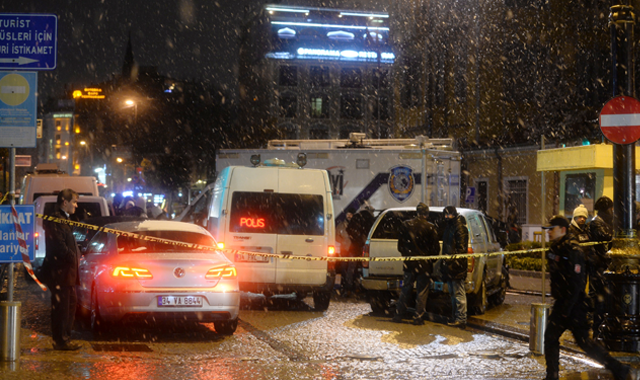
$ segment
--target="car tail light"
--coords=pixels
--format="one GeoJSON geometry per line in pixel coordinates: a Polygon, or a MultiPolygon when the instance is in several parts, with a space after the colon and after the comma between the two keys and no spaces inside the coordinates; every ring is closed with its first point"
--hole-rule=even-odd
{"type": "MultiPolygon", "coordinates": [[[[468,273],[470,273],[473,271],[475,264],[475,257],[471,257],[469,258],[468,259],[468,273]]],[[[474,252],[472,247],[468,247],[467,252],[469,254],[473,254],[474,252]]]]}
{"type": "Polygon", "coordinates": [[[211,280],[223,278],[237,278],[236,267],[219,267],[217,268],[211,268],[205,276],[206,279],[211,280]]]}
{"type": "MultiPolygon", "coordinates": [[[[370,257],[370,246],[368,243],[363,246],[363,257],[370,257]]],[[[369,262],[368,260],[362,262],[362,267],[364,268],[368,268],[369,266],[369,262]]]]}
{"type": "Polygon", "coordinates": [[[335,255],[335,247],[330,245],[329,247],[328,245],[328,252],[327,252],[329,256],[331,256],[335,255]]]}
{"type": "Polygon", "coordinates": [[[223,249],[225,248],[225,244],[222,242],[218,242],[217,244],[217,248],[219,249],[223,249]]]}
{"type": "Polygon", "coordinates": [[[35,248],[36,250],[39,249],[39,233],[37,232],[34,233],[35,243],[35,248]]]}
{"type": "Polygon", "coordinates": [[[142,268],[128,267],[120,266],[115,268],[112,274],[113,277],[124,278],[151,279],[154,277],[149,270],[142,268]]]}

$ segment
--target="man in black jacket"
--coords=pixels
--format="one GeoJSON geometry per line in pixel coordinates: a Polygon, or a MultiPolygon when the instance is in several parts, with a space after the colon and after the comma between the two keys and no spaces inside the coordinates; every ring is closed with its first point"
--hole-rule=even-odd
{"type": "MultiPolygon", "coordinates": [[[[373,208],[367,203],[365,203],[361,210],[354,215],[345,229],[351,242],[349,257],[361,257],[362,255],[364,245],[375,220],[373,213],[373,208]]],[[[356,261],[349,261],[347,265],[347,269],[345,273],[345,296],[351,295],[355,288],[355,273],[360,263],[356,261]]]]}
{"type": "MultiPolygon", "coordinates": [[[[41,268],[41,272],[45,283],[51,291],[51,312],[52,334],[55,350],[78,350],[81,346],[71,343],[70,338],[73,325],[76,307],[76,291],[75,286],[79,283],[78,274],[78,268],[79,252],[72,231],[72,227],[66,224],[45,220],[43,224],[46,243],[46,255],[41,268]]],[[[77,207],[78,194],[70,189],[64,189],[58,194],[56,210],[50,216],[60,219],[69,219],[70,215],[74,214],[77,207]]]]}
{"type": "Polygon", "coordinates": [[[585,301],[585,293],[586,279],[584,254],[575,237],[567,232],[570,222],[564,217],[559,215],[551,218],[548,224],[542,228],[548,230],[549,239],[551,243],[547,258],[550,276],[552,297],[555,299],[545,332],[544,345],[547,373],[546,380],[554,380],[559,379],[559,340],[561,336],[567,329],[571,330],[577,344],[590,357],[602,364],[614,374],[614,378],[619,380],[626,379],[630,372],[630,368],[611,357],[605,349],[589,337],[589,328],[586,316],[587,308],[585,301]]]}
{"type": "MultiPolygon", "coordinates": [[[[607,270],[611,259],[606,255],[611,245],[607,244],[600,244],[592,247],[589,251],[584,251],[588,254],[586,258],[587,271],[589,276],[589,297],[594,308],[593,315],[593,335],[596,340],[600,333],[600,327],[603,321],[605,312],[605,301],[608,296],[607,289],[603,273],[607,270]]],[[[596,201],[594,205],[594,210],[598,212],[595,218],[588,224],[587,230],[590,242],[611,242],[613,235],[612,225],[613,219],[613,202],[608,196],[603,196],[596,201]]]]}
{"type": "MultiPolygon", "coordinates": [[[[452,315],[453,319],[448,325],[458,327],[465,328],[467,320],[467,303],[465,285],[465,281],[467,276],[468,262],[466,257],[455,259],[450,259],[446,260],[442,269],[443,279],[447,281],[449,292],[451,296],[452,306],[452,315]]],[[[448,206],[444,208],[445,227],[442,240],[443,241],[442,250],[442,255],[455,255],[466,254],[468,250],[469,235],[464,216],[458,214],[455,206],[448,206]]]]}
{"type": "MultiPolygon", "coordinates": [[[[417,216],[413,219],[403,222],[399,229],[398,250],[403,257],[420,256],[435,256],[439,254],[440,248],[436,229],[427,219],[429,215],[429,207],[421,201],[417,207],[417,216]]],[[[416,283],[416,313],[413,319],[413,325],[424,325],[423,317],[425,313],[429,289],[431,282],[429,275],[432,271],[433,262],[429,260],[420,260],[418,261],[403,261],[403,267],[404,273],[402,290],[396,306],[396,313],[392,321],[401,322],[407,308],[407,300],[413,290],[413,284],[416,283]]]]}

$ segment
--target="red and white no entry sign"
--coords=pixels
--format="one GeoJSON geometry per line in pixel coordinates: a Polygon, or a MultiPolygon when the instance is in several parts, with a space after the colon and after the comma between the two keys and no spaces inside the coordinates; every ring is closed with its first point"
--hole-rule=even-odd
{"type": "Polygon", "coordinates": [[[601,130],[605,137],[615,144],[628,144],[635,143],[640,137],[640,102],[634,98],[629,96],[617,96],[607,102],[600,113],[599,122],[601,130]]]}

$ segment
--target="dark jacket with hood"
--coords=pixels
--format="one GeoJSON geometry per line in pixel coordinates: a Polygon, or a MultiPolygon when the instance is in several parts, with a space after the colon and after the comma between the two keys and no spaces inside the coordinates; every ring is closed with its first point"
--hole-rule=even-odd
{"type": "Polygon", "coordinates": [[[580,302],[584,302],[586,281],[584,254],[578,242],[573,235],[567,233],[566,235],[551,244],[547,257],[549,271],[551,284],[551,292],[552,296],[556,301],[555,305],[559,306],[558,311],[564,316],[569,316],[574,306],[580,302]]]}
{"type": "MultiPolygon", "coordinates": [[[[464,216],[458,214],[456,217],[450,220],[445,220],[445,227],[442,239],[442,255],[466,254],[468,250],[469,235],[464,216]]],[[[445,280],[461,280],[466,278],[468,266],[468,262],[466,257],[463,258],[446,260],[442,269],[442,273],[445,280]]]]}
{"type": "MultiPolygon", "coordinates": [[[[588,235],[591,242],[599,242],[603,241],[610,242],[613,236],[612,230],[609,224],[598,215],[588,224],[587,229],[588,235]]],[[[587,258],[587,264],[594,270],[601,273],[607,269],[611,259],[606,256],[611,244],[601,244],[592,246],[592,247],[587,258]]]]}
{"type": "MultiPolygon", "coordinates": [[[[38,275],[44,283],[51,288],[57,286],[73,286],[79,283],[78,273],[79,251],[70,225],[44,220],[43,227],[45,232],[46,250],[46,255],[38,275]]],[[[64,211],[58,206],[51,216],[60,219],[69,219],[64,211]]]]}
{"type": "Polygon", "coordinates": [[[373,213],[367,209],[363,209],[354,215],[347,226],[346,231],[351,241],[351,246],[349,252],[349,256],[354,257],[362,256],[362,251],[368,235],[375,221],[373,213]]]}
{"type": "MultiPolygon", "coordinates": [[[[437,230],[425,217],[418,216],[415,218],[404,222],[400,227],[397,247],[402,256],[408,257],[413,256],[438,256],[440,248],[437,230]]],[[[430,274],[433,270],[433,260],[421,260],[417,261],[403,261],[403,267],[404,271],[414,271],[418,273],[425,273],[430,274]]]]}

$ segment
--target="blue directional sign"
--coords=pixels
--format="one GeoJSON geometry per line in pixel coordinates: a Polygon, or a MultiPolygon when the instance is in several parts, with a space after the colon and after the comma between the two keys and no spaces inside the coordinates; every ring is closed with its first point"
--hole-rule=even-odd
{"type": "Polygon", "coordinates": [[[37,72],[6,72],[0,71],[0,147],[10,148],[21,147],[36,147],[37,120],[37,72]]]}
{"type": "MultiPolygon", "coordinates": [[[[18,238],[15,226],[11,219],[11,206],[4,205],[0,207],[0,263],[19,263],[23,261],[19,246],[18,238]]],[[[27,246],[30,260],[34,260],[34,234],[35,214],[33,205],[16,205],[15,207],[18,214],[18,221],[22,230],[27,246]]]]}
{"type": "Polygon", "coordinates": [[[55,70],[57,63],[57,15],[51,14],[22,14],[0,13],[0,70],[55,70]]]}

